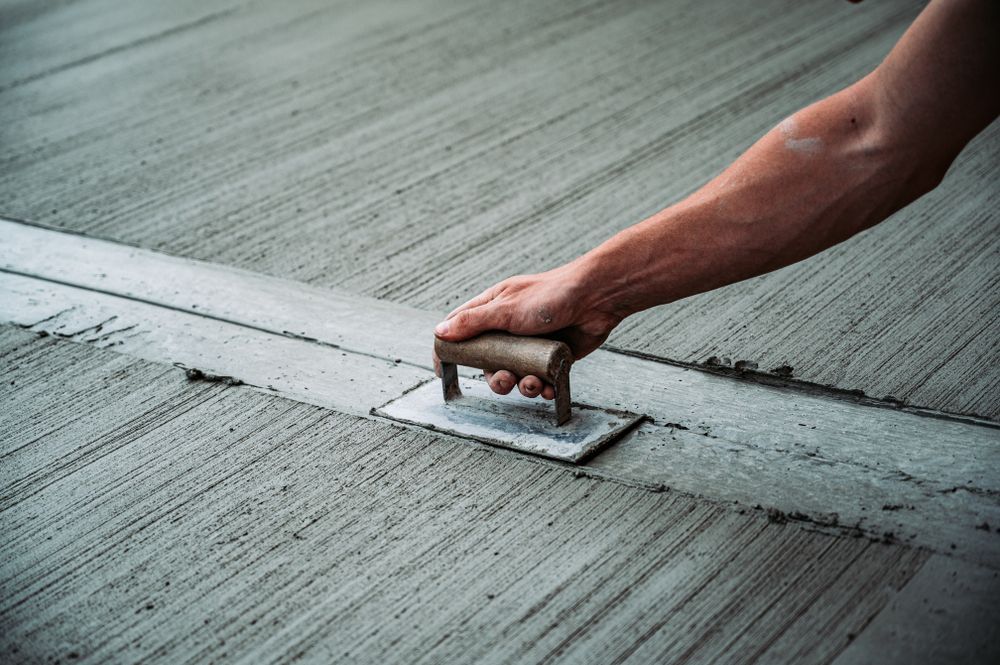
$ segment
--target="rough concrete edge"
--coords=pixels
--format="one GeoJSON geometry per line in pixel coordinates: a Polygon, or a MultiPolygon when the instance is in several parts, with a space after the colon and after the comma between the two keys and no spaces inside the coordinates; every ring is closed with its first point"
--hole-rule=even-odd
{"type": "Polygon", "coordinates": [[[863,406],[893,410],[919,416],[996,429],[1000,429],[1000,421],[975,413],[947,412],[912,404],[890,397],[879,398],[868,396],[862,389],[847,389],[790,377],[772,372],[765,372],[749,366],[739,366],[743,361],[737,361],[734,367],[727,364],[712,362],[714,356],[703,363],[683,361],[609,345],[603,345],[601,349],[612,353],[715,375],[795,393],[849,402],[863,406]]]}

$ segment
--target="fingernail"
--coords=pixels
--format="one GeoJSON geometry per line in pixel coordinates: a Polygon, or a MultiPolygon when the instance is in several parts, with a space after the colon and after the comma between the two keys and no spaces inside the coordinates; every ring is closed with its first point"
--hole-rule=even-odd
{"type": "Polygon", "coordinates": [[[435,334],[439,336],[447,335],[449,331],[450,325],[448,321],[444,321],[435,326],[435,334]]]}

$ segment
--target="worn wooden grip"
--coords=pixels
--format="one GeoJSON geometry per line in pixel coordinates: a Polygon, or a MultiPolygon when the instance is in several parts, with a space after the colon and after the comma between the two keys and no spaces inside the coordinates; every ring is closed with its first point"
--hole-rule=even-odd
{"type": "Polygon", "coordinates": [[[441,362],[441,375],[444,401],[460,399],[462,395],[456,367],[460,365],[491,371],[508,370],[520,377],[533,375],[554,386],[555,420],[557,425],[562,425],[571,419],[571,404],[569,374],[573,359],[572,351],[565,343],[541,338],[520,336],[499,332],[489,332],[461,342],[449,342],[435,339],[435,351],[441,362]]]}
{"type": "Polygon", "coordinates": [[[517,336],[508,333],[490,332],[462,342],[450,342],[435,338],[435,350],[440,361],[491,371],[506,369],[520,377],[534,375],[551,384],[555,384],[568,373],[573,361],[573,355],[568,345],[558,341],[534,337],[517,336]]]}

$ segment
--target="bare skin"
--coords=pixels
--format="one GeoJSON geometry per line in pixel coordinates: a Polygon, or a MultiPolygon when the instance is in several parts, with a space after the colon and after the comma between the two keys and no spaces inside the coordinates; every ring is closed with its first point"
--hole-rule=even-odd
{"type": "MultiPolygon", "coordinates": [[[[766,273],[816,254],[872,226],[937,186],[961,149],[1000,114],[1000,51],[996,37],[1000,32],[1000,3],[989,0],[932,0],[876,70],[849,87],[790,116],[764,136],[726,170],[688,198],[623,231],[572,262],[544,273],[507,278],[454,310],[434,331],[442,340],[459,341],[489,330],[554,337],[568,342],[578,360],[598,348],[623,319],[636,312],[766,273]]],[[[503,369],[486,375],[492,390],[505,395],[516,385],[523,395],[553,399],[553,389],[534,376],[518,377],[503,369]]]]}

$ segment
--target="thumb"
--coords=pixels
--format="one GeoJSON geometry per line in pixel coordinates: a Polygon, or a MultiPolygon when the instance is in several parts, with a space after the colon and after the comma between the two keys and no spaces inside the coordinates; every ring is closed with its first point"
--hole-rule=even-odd
{"type": "Polygon", "coordinates": [[[493,304],[487,304],[460,311],[450,318],[438,324],[435,328],[435,335],[439,338],[446,341],[461,341],[477,335],[488,330],[505,329],[508,323],[507,318],[500,306],[493,304]]]}

